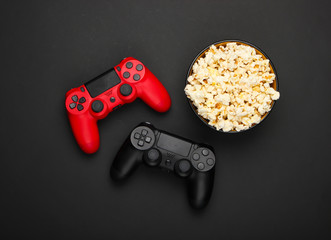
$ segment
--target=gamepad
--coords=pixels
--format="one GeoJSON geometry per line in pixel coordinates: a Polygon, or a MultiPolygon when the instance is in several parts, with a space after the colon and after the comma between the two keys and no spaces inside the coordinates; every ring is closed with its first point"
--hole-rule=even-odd
{"type": "Polygon", "coordinates": [[[140,98],[153,109],[159,112],[165,112],[170,108],[171,102],[169,94],[161,83],[143,63],[131,57],[122,60],[118,65],[79,87],[72,89],[66,93],[66,97],[65,104],[72,130],[80,148],[87,153],[93,153],[97,151],[99,147],[99,135],[97,121],[106,117],[109,113],[123,105],[134,101],[137,97],[140,98]]]}
{"type": "Polygon", "coordinates": [[[140,164],[144,163],[152,167],[158,167],[173,172],[178,176],[187,180],[188,199],[192,207],[197,208],[202,208],[207,205],[212,193],[214,179],[215,165],[216,158],[212,147],[207,145],[194,142],[155,128],[152,124],[145,122],[134,128],[118,152],[112,164],[110,172],[111,176],[114,180],[122,180],[128,178],[140,164]]]}

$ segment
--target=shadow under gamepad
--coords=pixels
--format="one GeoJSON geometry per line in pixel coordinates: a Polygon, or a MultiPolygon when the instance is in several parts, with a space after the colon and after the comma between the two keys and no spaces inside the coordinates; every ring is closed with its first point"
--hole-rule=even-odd
{"type": "MultiPolygon", "coordinates": [[[[137,195],[136,194],[148,196],[152,198],[156,201],[160,199],[159,204],[156,202],[153,203],[154,207],[158,205],[163,206],[165,202],[170,202],[176,206],[176,208],[183,208],[187,209],[187,212],[193,216],[201,216],[207,214],[209,208],[210,203],[205,207],[200,209],[192,208],[189,203],[187,197],[187,187],[185,181],[173,173],[163,169],[160,172],[160,169],[154,168],[144,164],[136,169],[134,173],[131,176],[124,180],[118,181],[113,180],[109,175],[108,179],[110,188],[113,189],[113,193],[118,194],[124,194],[128,192],[134,192],[129,194],[137,195]]],[[[142,205],[147,203],[143,201],[137,205],[143,204],[142,205]]]]}

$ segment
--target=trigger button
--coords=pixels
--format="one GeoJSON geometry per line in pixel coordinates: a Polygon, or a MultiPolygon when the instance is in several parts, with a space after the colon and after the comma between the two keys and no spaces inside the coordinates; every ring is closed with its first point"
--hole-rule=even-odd
{"type": "Polygon", "coordinates": [[[121,68],[119,67],[117,67],[117,71],[121,71],[121,68]]]}
{"type": "Polygon", "coordinates": [[[84,87],[82,87],[80,88],[81,92],[85,92],[85,91],[84,87]]]}

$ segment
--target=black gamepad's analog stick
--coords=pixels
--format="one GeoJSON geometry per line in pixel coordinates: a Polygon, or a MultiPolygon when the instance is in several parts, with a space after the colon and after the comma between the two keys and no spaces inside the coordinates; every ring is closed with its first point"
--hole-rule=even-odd
{"type": "Polygon", "coordinates": [[[159,165],[159,162],[160,164],[162,157],[161,159],[161,155],[160,152],[156,149],[153,148],[149,150],[144,154],[144,159],[147,165],[151,166],[155,166],[159,165]]]}
{"type": "Polygon", "coordinates": [[[188,160],[184,159],[181,160],[177,162],[176,161],[175,168],[175,172],[181,177],[186,177],[190,175],[192,171],[192,167],[190,162],[188,160]]]}

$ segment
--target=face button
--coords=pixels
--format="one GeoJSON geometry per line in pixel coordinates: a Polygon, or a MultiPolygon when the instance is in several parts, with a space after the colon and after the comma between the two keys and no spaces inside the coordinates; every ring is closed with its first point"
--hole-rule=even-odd
{"type": "Polygon", "coordinates": [[[77,108],[79,112],[80,111],[84,109],[83,105],[79,104],[78,104],[77,108]]]}
{"type": "Polygon", "coordinates": [[[83,97],[79,99],[79,103],[83,103],[87,100],[83,97]]]}
{"type": "Polygon", "coordinates": [[[134,66],[133,65],[132,62],[127,62],[126,65],[127,68],[130,69],[134,66]]]}
{"type": "Polygon", "coordinates": [[[138,74],[134,74],[133,79],[136,81],[140,80],[140,75],[138,74]]]}
{"type": "Polygon", "coordinates": [[[120,93],[124,96],[129,96],[132,92],[132,87],[128,84],[123,84],[120,88],[120,93]]]}
{"type": "Polygon", "coordinates": [[[202,155],[207,156],[209,153],[210,152],[206,149],[203,149],[202,151],[202,155]]]}
{"type": "Polygon", "coordinates": [[[123,77],[127,79],[128,78],[130,77],[130,73],[128,72],[124,72],[123,75],[123,77]]]}
{"type": "Polygon", "coordinates": [[[82,87],[80,88],[81,92],[85,92],[85,89],[82,87]]]}
{"type": "Polygon", "coordinates": [[[197,166],[199,170],[203,170],[205,167],[205,165],[204,164],[200,162],[197,166]]]}
{"type": "Polygon", "coordinates": [[[103,103],[99,100],[95,100],[92,104],[92,106],[91,106],[93,111],[97,113],[101,112],[102,111],[104,107],[103,103]]]}
{"type": "Polygon", "coordinates": [[[78,100],[78,96],[76,95],[72,96],[71,99],[75,102],[79,101],[78,100]]]}
{"type": "Polygon", "coordinates": [[[121,68],[119,67],[117,67],[117,71],[121,71],[121,68]]]}
{"type": "Polygon", "coordinates": [[[140,64],[139,63],[136,67],[136,70],[141,71],[143,68],[144,67],[140,64]]]}
{"type": "Polygon", "coordinates": [[[110,102],[113,102],[111,103],[115,102],[116,99],[113,97],[111,97],[110,100],[110,102]]]}
{"type": "Polygon", "coordinates": [[[199,160],[200,156],[198,153],[194,153],[192,157],[194,161],[195,159],[195,161],[199,160]]]}
{"type": "Polygon", "coordinates": [[[68,105],[70,106],[69,107],[72,109],[74,109],[76,107],[76,103],[72,103],[68,105]]]}
{"type": "Polygon", "coordinates": [[[139,133],[135,133],[134,136],[135,139],[139,139],[141,135],[139,133]]]}
{"type": "Polygon", "coordinates": [[[141,140],[139,141],[138,142],[138,146],[143,146],[144,144],[145,143],[141,140]]]}
{"type": "Polygon", "coordinates": [[[206,161],[209,166],[212,166],[214,164],[214,160],[210,158],[208,159],[206,160],[208,161],[206,161]]]}
{"type": "Polygon", "coordinates": [[[151,137],[148,137],[148,135],[145,139],[146,142],[149,143],[151,142],[151,137]]]}

